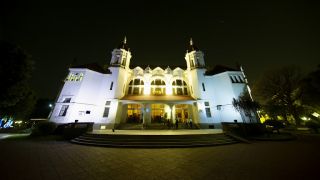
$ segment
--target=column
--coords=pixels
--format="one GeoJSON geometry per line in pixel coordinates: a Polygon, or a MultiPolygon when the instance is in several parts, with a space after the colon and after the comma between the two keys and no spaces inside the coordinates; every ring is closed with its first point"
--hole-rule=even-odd
{"type": "Polygon", "coordinates": [[[143,104],[143,123],[144,127],[148,126],[149,123],[150,125],[151,121],[151,105],[147,103],[145,104],[143,104]]]}

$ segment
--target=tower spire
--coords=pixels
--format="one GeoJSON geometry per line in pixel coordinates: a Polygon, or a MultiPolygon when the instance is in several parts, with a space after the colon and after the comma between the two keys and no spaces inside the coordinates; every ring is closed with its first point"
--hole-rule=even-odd
{"type": "Polygon", "coordinates": [[[123,43],[126,44],[127,43],[127,39],[125,35],[124,38],[123,43]]]}

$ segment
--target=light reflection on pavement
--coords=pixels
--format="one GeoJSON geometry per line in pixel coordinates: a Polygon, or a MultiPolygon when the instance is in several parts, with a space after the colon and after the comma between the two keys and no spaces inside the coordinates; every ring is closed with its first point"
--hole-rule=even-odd
{"type": "Polygon", "coordinates": [[[0,140],[12,137],[17,137],[28,136],[31,134],[29,133],[0,133],[0,140]]]}

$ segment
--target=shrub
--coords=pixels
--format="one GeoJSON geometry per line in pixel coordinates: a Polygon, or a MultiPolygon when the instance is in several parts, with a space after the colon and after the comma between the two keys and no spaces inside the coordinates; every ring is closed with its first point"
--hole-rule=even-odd
{"type": "Polygon", "coordinates": [[[40,122],[36,124],[33,126],[31,135],[34,136],[44,136],[49,135],[54,133],[52,132],[54,132],[56,128],[56,124],[52,122],[46,121],[42,122],[40,122]]]}
{"type": "Polygon", "coordinates": [[[307,121],[305,124],[305,125],[316,133],[318,133],[318,129],[320,128],[320,124],[319,121],[313,120],[309,120],[311,121],[307,121]]]}

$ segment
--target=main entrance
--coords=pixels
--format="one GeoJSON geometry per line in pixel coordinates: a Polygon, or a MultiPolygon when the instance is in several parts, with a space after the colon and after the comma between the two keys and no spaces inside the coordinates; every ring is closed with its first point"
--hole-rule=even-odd
{"type": "Polygon", "coordinates": [[[187,104],[177,104],[174,106],[175,112],[175,119],[178,120],[179,123],[186,123],[187,121],[191,116],[190,117],[191,113],[190,111],[189,113],[189,105],[187,104]]]}
{"type": "Polygon", "coordinates": [[[130,123],[142,123],[142,119],[143,119],[141,110],[142,106],[141,104],[128,104],[127,107],[127,121],[125,122],[130,123]]]}
{"type": "Polygon", "coordinates": [[[167,119],[168,118],[168,114],[165,111],[165,104],[151,104],[151,123],[161,123],[167,119]]]}
{"type": "Polygon", "coordinates": [[[189,128],[189,123],[191,119],[193,123],[198,122],[194,119],[193,112],[193,104],[175,104],[171,103],[165,104],[167,103],[158,102],[160,103],[135,103],[125,104],[123,107],[122,115],[121,128],[135,128],[139,129],[144,128],[153,128],[158,129],[165,128],[163,129],[171,128],[177,124],[174,123],[178,122],[179,128],[189,128]]]}

